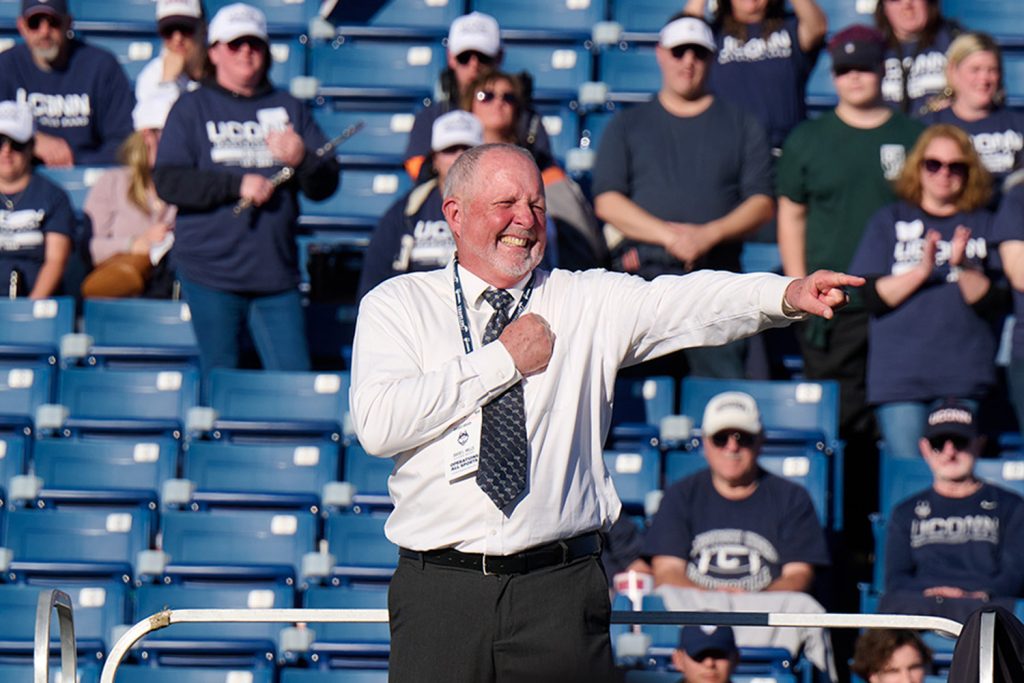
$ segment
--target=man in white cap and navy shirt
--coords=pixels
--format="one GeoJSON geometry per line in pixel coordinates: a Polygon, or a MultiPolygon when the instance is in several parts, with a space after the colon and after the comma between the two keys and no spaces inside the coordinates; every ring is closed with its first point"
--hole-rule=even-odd
{"type": "MultiPolygon", "coordinates": [[[[478,11],[457,18],[452,22],[447,39],[447,68],[441,75],[438,100],[416,114],[407,146],[405,165],[407,171],[415,179],[423,180],[431,175],[426,163],[430,158],[432,123],[441,115],[459,107],[459,101],[475,80],[486,72],[500,67],[504,54],[498,22],[491,16],[478,11]]],[[[524,106],[517,127],[520,139],[532,139],[532,150],[550,156],[550,140],[538,114],[524,106]]]]}
{"type": "Polygon", "coordinates": [[[455,251],[455,242],[442,211],[442,193],[448,171],[464,150],[483,144],[483,130],[481,122],[467,111],[454,110],[440,116],[433,122],[431,144],[431,163],[436,175],[420,183],[404,196],[398,199],[382,217],[371,238],[360,275],[359,298],[382,281],[398,274],[443,268],[450,261],[455,251]]]}
{"type": "Polygon", "coordinates": [[[132,133],[131,113],[134,106],[134,98],[126,75],[114,56],[107,51],[70,37],[72,24],[66,0],[22,0],[17,26],[23,42],[0,55],[0,100],[15,100],[28,103],[36,120],[34,156],[48,166],[116,163],[116,152],[123,140],[132,133]]]}
{"type": "Polygon", "coordinates": [[[199,87],[199,82],[205,75],[206,58],[205,43],[205,20],[200,0],[156,0],[157,31],[162,41],[161,53],[145,66],[136,78],[135,95],[139,102],[154,96],[176,97],[182,93],[199,87]]]}
{"type": "MultiPolygon", "coordinates": [[[[668,486],[645,540],[645,554],[650,556],[656,584],[670,609],[797,611],[823,612],[822,608],[810,595],[816,568],[830,564],[825,535],[808,492],[803,487],[763,470],[757,462],[763,441],[763,428],[756,400],[745,392],[729,391],[713,397],[706,406],[701,425],[703,449],[709,467],[668,486]]],[[[737,637],[743,646],[787,647],[795,656],[802,648],[810,661],[819,669],[834,673],[830,649],[820,630],[737,628],[737,637]]]]}
{"type": "MultiPolygon", "coordinates": [[[[709,93],[706,86],[715,44],[710,26],[700,18],[676,14],[661,30],[656,56],[663,83],[655,99],[617,114],[603,134],[592,175],[596,215],[613,228],[614,244],[610,239],[614,268],[650,279],[663,274],[681,274],[698,269],[740,271],[741,239],[772,217],[774,208],[770,153],[766,133],[752,116],[709,93]]],[[[687,350],[685,356],[691,375],[735,378],[744,377],[745,342],[737,342],[726,346],[687,350]]]]}

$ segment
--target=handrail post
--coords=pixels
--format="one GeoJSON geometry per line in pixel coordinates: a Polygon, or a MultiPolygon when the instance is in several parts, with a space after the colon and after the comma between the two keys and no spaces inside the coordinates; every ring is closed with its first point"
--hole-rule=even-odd
{"type": "Polygon", "coordinates": [[[73,608],[71,598],[64,592],[57,589],[51,589],[40,592],[37,604],[34,643],[34,683],[49,683],[49,673],[50,628],[53,609],[56,608],[58,616],[61,653],[61,680],[73,682],[77,679],[77,652],[73,619],[73,608]]]}

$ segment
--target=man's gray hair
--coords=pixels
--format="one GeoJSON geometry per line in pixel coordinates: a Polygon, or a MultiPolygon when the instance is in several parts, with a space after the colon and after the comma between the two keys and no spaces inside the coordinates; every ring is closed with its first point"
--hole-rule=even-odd
{"type": "Polygon", "coordinates": [[[443,189],[443,195],[445,199],[454,195],[464,195],[475,179],[477,167],[481,159],[490,152],[505,151],[519,155],[536,169],[539,177],[540,173],[532,154],[528,150],[516,145],[504,143],[489,143],[470,148],[462,153],[449,170],[443,189]]]}

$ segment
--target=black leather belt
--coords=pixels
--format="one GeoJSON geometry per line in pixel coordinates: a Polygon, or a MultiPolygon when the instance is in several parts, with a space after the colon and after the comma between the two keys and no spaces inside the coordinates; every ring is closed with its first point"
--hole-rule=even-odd
{"type": "Polygon", "coordinates": [[[420,552],[403,548],[399,549],[399,556],[430,564],[454,567],[491,574],[522,574],[554,566],[563,565],[583,557],[598,554],[601,550],[601,537],[596,531],[575,537],[535,547],[513,555],[502,556],[465,553],[452,549],[445,549],[420,552]]]}

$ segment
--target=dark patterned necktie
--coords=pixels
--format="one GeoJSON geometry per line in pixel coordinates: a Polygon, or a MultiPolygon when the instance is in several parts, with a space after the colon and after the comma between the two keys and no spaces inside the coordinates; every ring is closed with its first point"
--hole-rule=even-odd
{"type": "MultiPolygon", "coordinates": [[[[476,476],[476,482],[500,510],[516,499],[525,488],[527,467],[527,442],[522,382],[518,382],[483,407],[479,466],[476,476]]],[[[514,297],[505,290],[488,289],[482,296],[495,311],[484,330],[483,343],[487,344],[497,339],[510,320],[508,312],[514,297]]]]}

